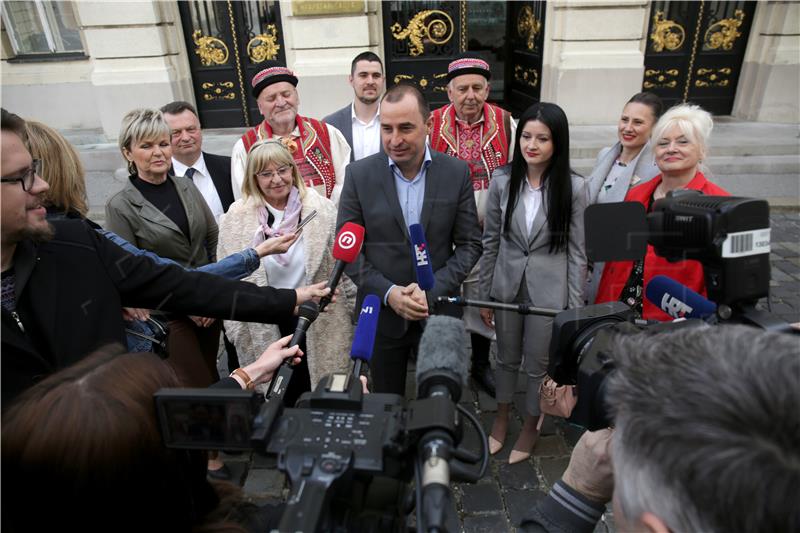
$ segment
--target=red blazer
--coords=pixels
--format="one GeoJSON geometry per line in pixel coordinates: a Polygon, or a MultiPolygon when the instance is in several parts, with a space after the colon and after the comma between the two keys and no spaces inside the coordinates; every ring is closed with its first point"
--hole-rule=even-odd
{"type": "MultiPolygon", "coordinates": [[[[648,245],[644,260],[643,287],[645,291],[648,284],[654,276],[664,275],[705,296],[706,292],[702,264],[694,259],[672,263],[656,255],[653,246],[648,245]]],[[[605,263],[595,303],[601,303],[618,300],[633,268],[633,261],[615,261],[605,263]]],[[[658,175],[653,179],[631,189],[626,196],[625,201],[639,201],[648,210],[651,196],[662,180],[662,176],[658,175]]],[[[699,170],[694,177],[685,188],[699,191],[706,195],[731,196],[727,191],[707,180],[699,170]]],[[[673,319],[643,297],[643,318],[664,321],[669,321],[673,319]]]]}

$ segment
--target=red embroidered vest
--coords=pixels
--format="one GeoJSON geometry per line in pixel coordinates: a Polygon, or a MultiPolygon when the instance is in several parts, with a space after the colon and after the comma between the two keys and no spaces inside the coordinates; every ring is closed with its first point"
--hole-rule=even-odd
{"type": "MultiPolygon", "coordinates": [[[[335,183],[335,171],[332,158],[329,133],[325,124],[315,119],[297,115],[296,122],[300,136],[298,137],[293,136],[291,141],[286,144],[291,152],[306,186],[313,187],[324,186],[325,196],[330,199],[335,183]]],[[[257,141],[271,138],[274,134],[266,120],[256,127],[250,129],[241,137],[247,153],[257,141]]]]}
{"type": "Polygon", "coordinates": [[[433,126],[430,136],[431,148],[466,161],[470,167],[474,191],[488,189],[491,173],[497,168],[506,164],[508,160],[510,127],[505,127],[511,116],[500,107],[485,103],[480,138],[477,132],[463,131],[456,119],[455,108],[451,103],[432,112],[433,126]],[[458,142],[463,137],[466,142],[479,141],[479,150],[471,150],[471,146],[463,146],[458,142]]]}

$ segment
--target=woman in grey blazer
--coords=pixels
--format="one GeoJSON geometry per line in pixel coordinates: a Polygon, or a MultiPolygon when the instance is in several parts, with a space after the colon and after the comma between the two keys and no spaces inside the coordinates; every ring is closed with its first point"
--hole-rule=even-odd
{"type": "MultiPolygon", "coordinates": [[[[630,187],[649,181],[660,172],[655,164],[650,142],[652,129],[663,112],[663,104],[658,96],[649,92],[640,92],[631,97],[622,110],[618,125],[618,142],[600,151],[595,166],[587,180],[588,181],[589,204],[623,202],[630,187]]],[[[604,263],[596,263],[590,266],[591,272],[586,293],[589,304],[594,301],[603,269],[604,263]]]]}
{"type": "MultiPolygon", "coordinates": [[[[588,201],[585,180],[571,171],[569,160],[569,135],[567,118],[562,109],[552,103],[537,103],[526,110],[520,118],[515,141],[515,153],[520,155],[511,164],[497,170],[492,177],[483,234],[484,251],[480,261],[482,298],[508,303],[524,303],[535,306],[562,310],[582,305],[586,266],[584,247],[583,213],[588,201]]],[[[498,346],[496,371],[498,411],[489,437],[490,451],[495,454],[502,448],[507,429],[511,403],[520,368],[527,374],[526,409],[523,427],[509,457],[510,464],[529,458],[538,436],[540,416],[538,390],[546,371],[553,318],[500,312],[495,316],[491,310],[481,308],[481,315],[488,326],[496,328],[498,346]]]]}

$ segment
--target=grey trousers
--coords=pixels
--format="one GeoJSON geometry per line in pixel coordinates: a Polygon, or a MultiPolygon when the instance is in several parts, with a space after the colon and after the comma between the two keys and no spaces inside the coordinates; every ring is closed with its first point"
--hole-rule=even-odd
{"type": "MultiPolygon", "coordinates": [[[[540,412],[538,394],[538,389],[546,374],[549,355],[549,347],[552,330],[552,318],[529,315],[522,315],[515,312],[497,311],[495,315],[495,324],[497,339],[496,398],[499,403],[511,403],[517,384],[518,374],[521,370],[526,376],[526,392],[525,407],[528,415],[539,416],[540,412]]],[[[512,303],[530,303],[525,279],[523,278],[519,292],[512,303]]]]}

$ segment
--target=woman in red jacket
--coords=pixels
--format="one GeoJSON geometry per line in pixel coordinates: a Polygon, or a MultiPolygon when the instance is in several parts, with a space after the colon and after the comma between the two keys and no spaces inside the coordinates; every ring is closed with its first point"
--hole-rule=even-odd
{"type": "MultiPolygon", "coordinates": [[[[708,138],[713,127],[713,121],[710,114],[698,106],[682,104],[671,108],[660,118],[653,131],[655,161],[661,173],[653,179],[630,190],[624,200],[641,202],[649,212],[654,201],[664,198],[668,192],[683,189],[698,190],[706,195],[729,196],[728,192],[707,180],[699,168],[701,162],[706,156],[708,138]]],[[[638,261],[619,261],[607,263],[601,279],[595,303],[620,300],[632,307],[641,318],[666,321],[672,319],[644,297],[646,286],[654,276],[665,275],[699,293],[705,295],[706,291],[702,264],[694,259],[672,263],[656,255],[653,247],[648,245],[645,259],[638,261]]]]}

